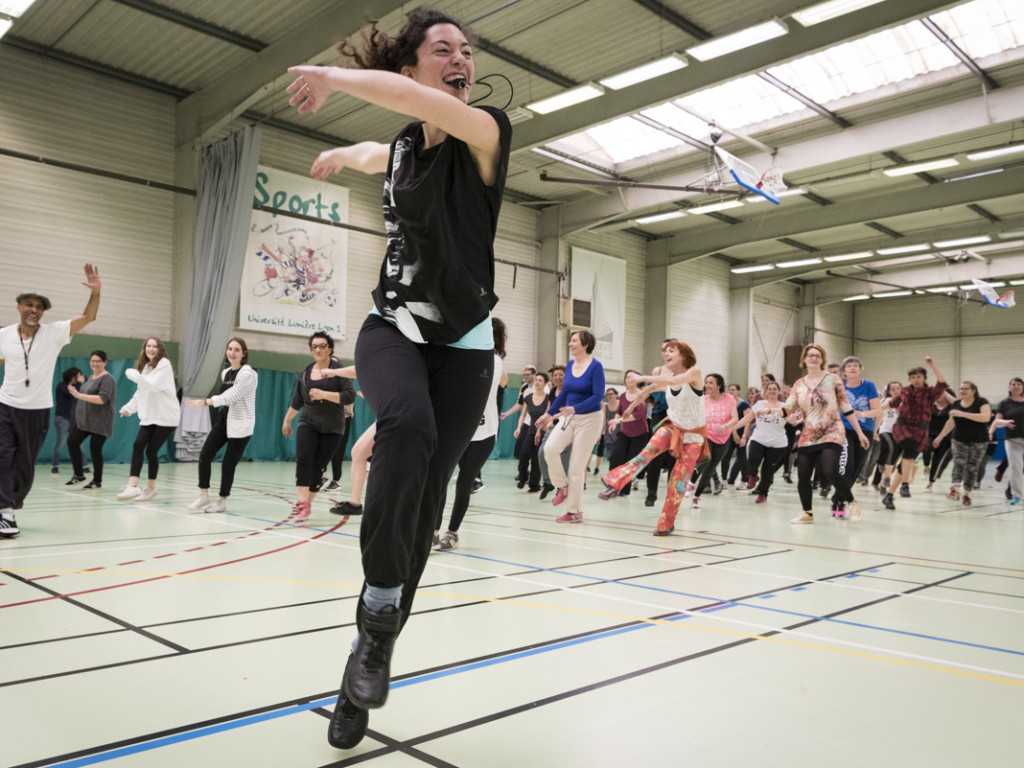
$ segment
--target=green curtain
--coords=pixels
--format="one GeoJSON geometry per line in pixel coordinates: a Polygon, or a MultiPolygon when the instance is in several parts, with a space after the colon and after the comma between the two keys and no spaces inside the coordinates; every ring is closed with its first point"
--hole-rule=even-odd
{"type": "MultiPolygon", "coordinates": [[[[260,380],[256,395],[256,426],[242,461],[295,461],[295,439],[282,436],[281,426],[290,403],[298,372],[255,368],[260,380]]],[[[104,446],[104,458],[107,463],[129,463],[139,420],[133,415],[125,418],[115,417],[114,433],[104,446]]],[[[117,384],[117,409],[121,408],[135,392],[135,386],[123,373],[135,363],[135,358],[108,361],[107,369],[117,384]]],[[[515,440],[513,434],[519,417],[514,414],[501,423],[491,458],[498,459],[512,458],[515,440]]],[[[375,419],[363,397],[356,397],[353,420],[346,456],[350,460],[350,446],[375,419]]],[[[89,357],[60,356],[55,367],[53,389],[60,382],[62,372],[70,367],[77,367],[89,375],[89,357]]],[[[52,425],[36,463],[48,465],[51,460],[54,437],[52,425]]],[[[511,407],[518,398],[518,386],[510,382],[504,393],[503,411],[511,407]]],[[[173,439],[168,441],[161,454],[161,462],[175,461],[173,439]]],[[[66,447],[62,452],[62,462],[68,462],[66,447]]],[[[83,455],[88,464],[87,444],[83,455]]]]}

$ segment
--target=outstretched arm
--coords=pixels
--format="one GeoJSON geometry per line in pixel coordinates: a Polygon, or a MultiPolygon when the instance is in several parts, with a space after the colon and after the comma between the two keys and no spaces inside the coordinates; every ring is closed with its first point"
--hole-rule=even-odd
{"type": "Polygon", "coordinates": [[[310,173],[312,177],[318,180],[324,180],[330,175],[348,168],[367,174],[383,173],[387,170],[390,146],[376,142],[363,142],[352,146],[339,147],[321,152],[312,165],[310,173]]]}
{"type": "Polygon", "coordinates": [[[72,319],[70,326],[70,336],[74,335],[80,331],[87,325],[96,319],[100,300],[101,282],[97,268],[87,262],[84,266],[86,280],[81,284],[91,289],[90,297],[82,314],[72,319]]]}
{"type": "Polygon", "coordinates": [[[932,357],[930,356],[925,356],[924,360],[926,363],[932,370],[935,375],[937,381],[946,382],[946,379],[936,366],[932,357]]]}

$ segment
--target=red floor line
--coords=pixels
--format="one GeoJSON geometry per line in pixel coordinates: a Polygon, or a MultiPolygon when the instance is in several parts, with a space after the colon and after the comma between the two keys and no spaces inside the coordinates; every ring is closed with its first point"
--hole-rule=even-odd
{"type": "Polygon", "coordinates": [[[50,596],[7,604],[0,604],[0,609],[22,606],[110,590],[167,579],[176,576],[191,574],[242,562],[280,552],[312,542],[333,532],[347,522],[348,518],[344,517],[331,528],[321,532],[313,537],[265,552],[231,560],[169,574],[161,575],[135,581],[50,596]]]}
{"type": "Polygon", "coordinates": [[[122,563],[116,564],[119,566],[124,566],[138,564],[144,562],[144,560],[139,560],[127,561],[122,563]]]}

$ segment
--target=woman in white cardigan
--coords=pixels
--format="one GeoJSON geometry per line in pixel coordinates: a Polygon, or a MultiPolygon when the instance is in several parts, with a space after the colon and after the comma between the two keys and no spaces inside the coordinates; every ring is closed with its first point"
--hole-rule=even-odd
{"type": "Polygon", "coordinates": [[[140,425],[133,447],[129,484],[117,496],[118,500],[148,501],[156,496],[155,482],[159,469],[158,452],[177,426],[180,418],[180,407],[177,397],[173,371],[162,342],[157,337],[150,337],[146,341],[134,368],[126,370],[126,377],[137,384],[137,391],[119,413],[123,417],[138,412],[140,425]],[[139,482],[144,456],[148,459],[148,480],[146,490],[139,489],[139,482]]]}
{"type": "Polygon", "coordinates": [[[187,404],[190,409],[213,405],[225,409],[218,412],[200,453],[199,466],[199,497],[187,508],[194,511],[223,512],[227,509],[226,502],[232,488],[235,470],[253,433],[255,425],[255,403],[258,375],[248,364],[248,347],[243,339],[236,337],[228,340],[225,356],[229,366],[221,374],[222,383],[219,394],[203,399],[191,400],[187,404]],[[217,453],[223,445],[227,445],[222,462],[222,471],[218,501],[211,502],[209,491],[211,485],[212,463],[217,453]]]}

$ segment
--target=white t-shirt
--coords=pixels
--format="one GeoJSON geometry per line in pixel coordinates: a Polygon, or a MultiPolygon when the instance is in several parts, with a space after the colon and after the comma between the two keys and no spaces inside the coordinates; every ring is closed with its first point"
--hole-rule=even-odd
{"type": "Polygon", "coordinates": [[[756,427],[750,439],[769,448],[784,448],[788,444],[785,429],[785,419],[781,413],[782,407],[781,400],[775,409],[780,413],[771,413],[772,408],[766,400],[759,400],[752,407],[756,420],[756,427]]]}
{"type": "Polygon", "coordinates": [[[885,408],[878,431],[880,433],[891,433],[894,425],[898,417],[899,413],[898,409],[893,408],[891,409],[887,407],[892,398],[884,398],[879,402],[885,408]]]}
{"type": "Polygon", "coordinates": [[[17,323],[0,329],[0,359],[4,359],[3,374],[4,378],[0,393],[0,403],[19,409],[47,409],[53,406],[53,378],[55,365],[61,349],[70,342],[71,335],[70,330],[71,320],[50,323],[41,323],[34,337],[30,340],[21,340],[17,323]],[[26,354],[27,352],[29,386],[26,386],[26,354]]]}
{"type": "Polygon", "coordinates": [[[474,442],[486,439],[497,434],[499,425],[499,418],[496,401],[497,391],[503,372],[502,358],[495,353],[494,358],[494,370],[488,397],[480,423],[471,441],[474,442]]]}

